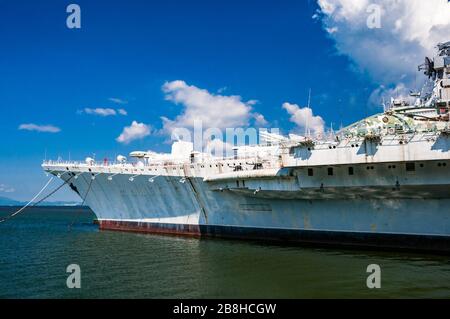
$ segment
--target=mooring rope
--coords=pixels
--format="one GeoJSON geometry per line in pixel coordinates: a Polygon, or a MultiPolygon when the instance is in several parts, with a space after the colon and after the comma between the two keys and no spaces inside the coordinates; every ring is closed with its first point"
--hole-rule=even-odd
{"type": "Polygon", "coordinates": [[[73,176],[70,177],[70,178],[65,181],[54,190],[44,197],[32,205],[32,207],[36,206],[51,196],[55,193],[71,180],[73,176]]]}
{"type": "Polygon", "coordinates": [[[42,193],[49,185],[54,178],[54,176],[52,176],[49,180],[39,192],[24,206],[15,212],[5,217],[0,220],[0,223],[4,222],[17,215],[23,211],[28,207],[34,207],[36,206],[51,196],[55,193],[71,180],[74,177],[72,176],[47,195],[38,201],[34,203],[33,203],[42,193]]]}
{"type": "MultiPolygon", "coordinates": [[[[40,191],[25,205],[18,210],[11,214],[7,216],[0,219],[0,223],[2,223],[10,219],[24,211],[27,207],[34,207],[41,203],[59,190],[65,185],[69,183],[69,181],[75,176],[73,175],[72,175],[60,185],[55,189],[38,201],[34,202],[43,192],[50,184],[54,178],[54,176],[51,177],[40,191]]],[[[92,177],[91,179],[88,188],[81,204],[81,208],[85,203],[88,195],[91,189],[92,184],[94,179],[92,177]]],[[[75,220],[73,220],[69,225],[69,231],[71,228],[75,222],[75,220]]]]}
{"type": "Polygon", "coordinates": [[[54,178],[54,176],[52,176],[47,182],[41,190],[24,206],[15,212],[5,217],[0,220],[0,223],[2,223],[11,218],[17,215],[27,208],[35,199],[39,197],[42,192],[46,189],[54,178]]]}
{"type": "MultiPolygon", "coordinates": [[[[82,210],[83,205],[84,205],[88,195],[91,189],[92,184],[94,179],[93,180],[92,176],[87,190],[80,207],[81,207],[82,210]]],[[[72,227],[75,222],[75,218],[74,218],[71,223],[70,223],[68,227],[69,231],[70,231],[72,227]]]]}

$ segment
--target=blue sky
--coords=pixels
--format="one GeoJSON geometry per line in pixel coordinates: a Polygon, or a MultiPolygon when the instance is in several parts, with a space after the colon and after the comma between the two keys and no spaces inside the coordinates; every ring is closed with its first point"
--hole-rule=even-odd
{"type": "MultiPolygon", "coordinates": [[[[295,128],[282,104],[286,102],[306,106],[308,89],[312,88],[312,109],[329,125],[347,124],[380,110],[367,105],[370,95],[380,85],[365,71],[358,71],[349,55],[340,53],[331,34],[325,30],[324,21],[312,17],[320,7],[315,1],[134,1],[73,1],[81,6],[81,29],[67,29],[66,24],[68,1],[20,1],[0,1],[0,108],[1,114],[0,185],[4,185],[0,195],[23,200],[30,198],[47,180],[39,167],[46,153],[47,158],[82,159],[95,153],[98,159],[110,158],[136,150],[168,151],[167,137],[157,131],[162,129],[161,116],[173,119],[182,112],[183,106],[166,99],[162,87],[167,82],[180,80],[214,94],[239,95],[243,101],[258,100],[252,110],[264,115],[270,126],[279,127],[286,133],[295,128]],[[152,126],[152,134],[124,145],[115,139],[133,120],[152,126]],[[81,112],[87,108],[124,108],[128,114],[102,117],[81,112]],[[55,133],[19,130],[19,125],[27,123],[57,126],[61,131],[55,133]],[[110,98],[121,99],[121,105],[110,98]]],[[[75,198],[68,192],[64,192],[53,199],[70,199],[75,198]]]]}

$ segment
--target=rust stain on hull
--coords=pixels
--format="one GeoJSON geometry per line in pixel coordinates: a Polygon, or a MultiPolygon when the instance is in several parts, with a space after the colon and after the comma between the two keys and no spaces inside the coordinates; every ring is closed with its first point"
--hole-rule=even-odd
{"type": "Polygon", "coordinates": [[[163,224],[143,223],[130,222],[120,221],[98,221],[99,229],[103,230],[120,231],[133,232],[140,233],[159,234],[174,235],[196,237],[201,237],[200,227],[197,225],[179,225],[179,227],[164,227],[163,224]]]}

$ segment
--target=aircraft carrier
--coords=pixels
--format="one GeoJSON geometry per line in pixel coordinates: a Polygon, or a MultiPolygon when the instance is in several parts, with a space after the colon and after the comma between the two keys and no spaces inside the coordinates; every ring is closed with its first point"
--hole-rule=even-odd
{"type": "Polygon", "coordinates": [[[171,154],[158,154],[151,152],[131,152],[132,162],[119,155],[116,162],[95,162],[92,157],[80,162],[46,161],[42,165],[44,170],[64,180],[96,214],[100,229],[156,233],[287,241],[315,244],[358,246],[450,252],[450,126],[449,122],[450,94],[450,42],[438,44],[435,58],[427,58],[419,68],[428,78],[431,88],[418,93],[412,92],[412,102],[394,97],[382,112],[361,120],[332,134],[320,137],[292,135],[285,137],[263,131],[258,145],[237,146],[231,157],[215,157],[205,153],[195,152],[191,143],[180,141],[173,143],[171,154]]]}

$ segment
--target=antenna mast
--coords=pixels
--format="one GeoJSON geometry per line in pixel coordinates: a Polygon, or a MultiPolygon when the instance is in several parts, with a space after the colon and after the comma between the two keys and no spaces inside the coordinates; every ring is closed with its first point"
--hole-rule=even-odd
{"type": "MultiPolygon", "coordinates": [[[[310,135],[309,128],[308,117],[306,118],[305,133],[305,137],[309,137],[310,135]]],[[[307,107],[309,109],[310,109],[311,93],[311,88],[309,88],[308,100],[307,107]]]]}

